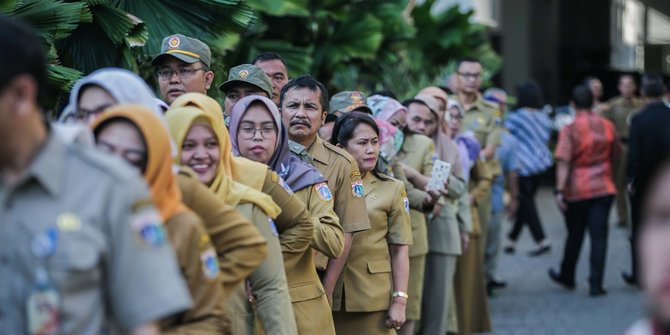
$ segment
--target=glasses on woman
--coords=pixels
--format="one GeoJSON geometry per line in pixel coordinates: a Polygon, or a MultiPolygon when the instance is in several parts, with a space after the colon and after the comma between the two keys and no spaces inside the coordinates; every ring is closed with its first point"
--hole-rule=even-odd
{"type": "Polygon", "coordinates": [[[85,109],[83,108],[79,108],[67,118],[67,122],[87,122],[96,118],[106,109],[112,106],[108,104],[104,104],[92,110],[85,109]]]}
{"type": "Polygon", "coordinates": [[[264,126],[260,128],[257,128],[249,126],[243,126],[239,128],[239,132],[242,136],[243,139],[251,139],[255,137],[257,132],[260,132],[261,136],[266,139],[270,138],[272,136],[277,132],[274,126],[268,126],[264,126]]]}

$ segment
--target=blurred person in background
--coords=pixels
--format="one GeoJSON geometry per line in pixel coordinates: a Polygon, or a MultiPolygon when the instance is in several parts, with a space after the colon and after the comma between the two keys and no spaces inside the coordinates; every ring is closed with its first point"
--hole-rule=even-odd
{"type": "Polygon", "coordinates": [[[505,127],[514,137],[518,143],[519,179],[519,206],[512,230],[508,234],[508,242],[505,248],[505,253],[514,253],[516,249],[516,243],[524,226],[528,226],[536,245],[536,249],[530,252],[530,256],[540,256],[550,251],[551,245],[545,234],[535,201],[535,197],[539,187],[541,174],[552,165],[552,155],[548,147],[552,128],[551,119],[541,110],[545,102],[540,87],[535,81],[528,81],[516,86],[518,103],[516,111],[509,114],[505,122],[505,127]]]}
{"type": "Polygon", "coordinates": [[[549,278],[567,289],[575,289],[575,271],[585,233],[589,232],[591,244],[589,285],[589,294],[593,297],[602,296],[606,294],[603,284],[607,248],[608,228],[608,220],[612,202],[616,191],[614,183],[614,169],[620,156],[621,150],[616,131],[612,123],[598,115],[592,109],[593,96],[590,89],[582,84],[573,90],[572,103],[576,111],[575,121],[561,130],[556,150],[557,163],[555,196],[557,205],[564,213],[568,233],[565,244],[560,270],[549,269],[549,278]]]}

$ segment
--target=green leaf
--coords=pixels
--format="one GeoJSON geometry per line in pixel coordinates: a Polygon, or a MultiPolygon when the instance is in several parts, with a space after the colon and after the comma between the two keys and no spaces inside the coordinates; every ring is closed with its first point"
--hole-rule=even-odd
{"type": "Polygon", "coordinates": [[[308,8],[308,4],[306,0],[285,0],[281,1],[273,0],[250,0],[246,2],[252,9],[276,16],[308,16],[310,13],[308,8]]]}
{"type": "Polygon", "coordinates": [[[94,20],[100,27],[111,41],[113,43],[118,45],[124,43],[127,35],[136,26],[135,22],[123,11],[107,5],[98,5],[93,8],[94,20]]]}

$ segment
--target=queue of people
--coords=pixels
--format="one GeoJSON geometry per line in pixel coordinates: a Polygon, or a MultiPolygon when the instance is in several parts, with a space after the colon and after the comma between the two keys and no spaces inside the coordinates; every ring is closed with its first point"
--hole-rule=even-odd
{"type": "MultiPolygon", "coordinates": [[[[226,94],[223,107],[206,93],[219,79],[210,69],[214,58],[206,43],[177,33],[163,39],[161,53],[154,58],[159,96],[134,72],[114,68],[100,69],[77,81],[57,122],[47,123],[38,103],[46,75],[46,57],[32,28],[0,16],[0,43],[15,52],[0,55],[4,69],[0,73],[0,201],[0,333],[61,334],[129,333],[134,334],[466,334],[492,331],[487,299],[507,284],[495,275],[505,217],[516,218],[504,250],[513,254],[523,226],[528,226],[537,244],[533,257],[551,251],[534,200],[541,174],[554,163],[548,147],[551,129],[539,86],[531,81],[518,86],[519,110],[507,113],[507,94],[498,88],[480,94],[483,67],[475,57],[460,60],[449,88],[433,86],[422,89],[414,98],[401,102],[388,93],[339,92],[331,97],[325,85],[307,74],[289,80],[287,65],[279,54],[263,53],[251,63],[234,66],[218,89],[226,94]],[[511,200],[503,200],[507,183],[511,200]]],[[[619,129],[593,111],[594,94],[584,85],[573,92],[577,121],[561,131],[557,151],[557,205],[565,211],[568,235],[560,271],[549,271],[551,279],[568,288],[574,287],[575,265],[586,228],[592,237],[591,296],[604,295],[603,276],[609,208],[622,182],[614,183],[622,152],[619,129]]],[[[648,170],[649,163],[640,153],[648,144],[639,130],[630,130],[631,177],[648,170]]],[[[646,204],[649,189],[636,186],[633,213],[646,204]]],[[[598,101],[598,110],[619,117],[621,113],[598,101]]]]}

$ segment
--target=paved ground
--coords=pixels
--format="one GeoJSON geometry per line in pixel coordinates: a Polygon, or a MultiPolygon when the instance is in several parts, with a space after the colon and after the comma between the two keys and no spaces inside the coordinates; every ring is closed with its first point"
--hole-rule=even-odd
{"type": "MultiPolygon", "coordinates": [[[[604,298],[590,298],[588,294],[588,258],[590,247],[587,239],[583,245],[577,272],[577,289],[573,292],[567,291],[555,285],[548,278],[547,273],[548,267],[558,267],[563,250],[564,240],[566,233],[562,216],[553,201],[553,195],[549,189],[542,189],[537,199],[544,227],[553,245],[551,254],[536,258],[527,257],[526,252],[533,248],[529,231],[525,230],[520,239],[516,255],[501,255],[498,276],[508,282],[509,288],[498,290],[496,298],[490,299],[490,305],[494,330],[494,334],[527,335],[572,334],[581,335],[620,334],[644,313],[640,293],[626,286],[621,279],[621,272],[628,269],[630,258],[626,230],[615,227],[616,215],[612,213],[611,218],[605,285],[610,293],[604,298]]],[[[510,229],[509,222],[505,227],[504,232],[510,229]]]]}

